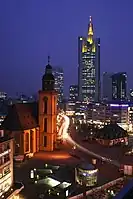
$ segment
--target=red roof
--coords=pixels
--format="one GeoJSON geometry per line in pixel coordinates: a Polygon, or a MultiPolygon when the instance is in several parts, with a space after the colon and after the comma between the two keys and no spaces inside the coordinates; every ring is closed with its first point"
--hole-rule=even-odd
{"type": "Polygon", "coordinates": [[[26,130],[30,129],[35,128],[38,126],[36,119],[34,115],[33,105],[32,103],[30,104],[16,104],[12,105],[9,109],[8,114],[3,123],[2,126],[3,129],[11,131],[17,131],[26,130]]]}

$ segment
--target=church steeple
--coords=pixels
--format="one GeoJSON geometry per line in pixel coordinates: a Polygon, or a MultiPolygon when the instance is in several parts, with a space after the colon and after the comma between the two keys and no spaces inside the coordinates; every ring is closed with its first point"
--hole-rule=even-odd
{"type": "Polygon", "coordinates": [[[48,54],[48,66],[50,63],[50,56],[48,54]]]}
{"type": "Polygon", "coordinates": [[[50,64],[50,56],[48,56],[48,64],[46,66],[45,70],[45,74],[43,75],[42,82],[42,90],[45,90],[50,91],[54,90],[55,79],[52,73],[52,66],[50,64]]]}
{"type": "Polygon", "coordinates": [[[94,36],[93,28],[92,17],[90,16],[88,30],[88,36],[87,40],[91,45],[93,42],[93,34],[94,36]]]}

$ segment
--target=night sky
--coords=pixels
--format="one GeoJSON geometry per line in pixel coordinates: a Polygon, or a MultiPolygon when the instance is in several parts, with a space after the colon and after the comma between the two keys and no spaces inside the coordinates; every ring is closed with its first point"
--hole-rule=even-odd
{"type": "Polygon", "coordinates": [[[65,91],[67,91],[69,85],[77,83],[77,45],[78,47],[77,40],[78,36],[86,36],[87,32],[89,17],[91,15],[93,20],[95,36],[101,38],[101,73],[104,71],[109,71],[113,72],[126,71],[128,75],[129,83],[130,87],[133,87],[132,77],[133,71],[133,0],[53,0],[0,0],[0,91],[5,91],[14,96],[16,92],[28,94],[32,94],[39,90],[41,86],[41,78],[44,72],[45,66],[47,63],[47,56],[51,55],[51,65],[56,66],[60,66],[64,68],[65,76],[65,91]]]}

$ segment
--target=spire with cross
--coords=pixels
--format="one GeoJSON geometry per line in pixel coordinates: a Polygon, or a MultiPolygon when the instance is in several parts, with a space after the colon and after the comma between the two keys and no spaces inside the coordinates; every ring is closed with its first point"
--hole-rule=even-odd
{"type": "Polygon", "coordinates": [[[48,66],[50,63],[50,56],[48,54],[48,66]]]}

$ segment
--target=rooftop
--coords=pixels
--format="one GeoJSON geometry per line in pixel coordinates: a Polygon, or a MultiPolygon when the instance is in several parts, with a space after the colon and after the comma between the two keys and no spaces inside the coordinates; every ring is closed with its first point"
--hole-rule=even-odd
{"type": "Polygon", "coordinates": [[[82,162],[79,166],[78,164],[78,168],[80,168],[84,170],[94,170],[95,169],[94,165],[93,165],[89,163],[82,162]]]}
{"type": "Polygon", "coordinates": [[[50,187],[54,187],[60,184],[60,183],[61,182],[56,179],[52,177],[46,177],[46,178],[39,180],[38,179],[38,184],[43,184],[50,187]]]}
{"type": "Polygon", "coordinates": [[[65,182],[63,182],[58,185],[53,188],[57,190],[61,189],[62,190],[67,188],[72,185],[70,184],[72,183],[65,182]]]}
{"type": "Polygon", "coordinates": [[[35,103],[27,103],[25,104],[21,103],[19,104],[15,104],[9,107],[8,114],[3,123],[2,124],[2,128],[5,130],[14,131],[18,131],[30,129],[38,127],[37,118],[36,116],[37,112],[37,104],[35,103]]]}
{"type": "Polygon", "coordinates": [[[118,125],[116,123],[113,123],[106,125],[101,129],[99,129],[96,133],[95,137],[101,139],[110,139],[110,140],[119,138],[128,137],[128,135],[127,131],[126,131],[118,125]]]}

